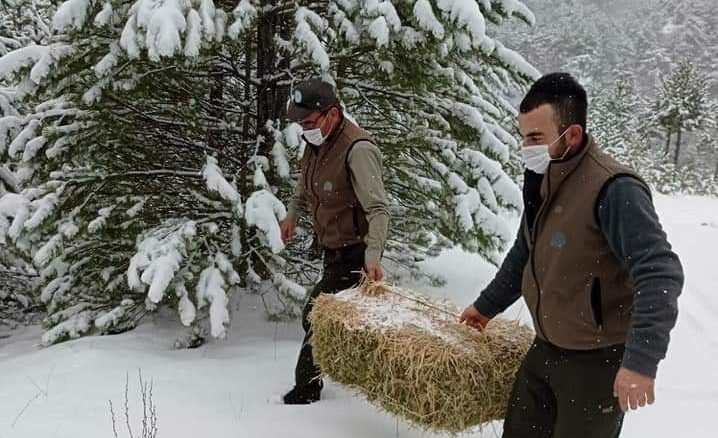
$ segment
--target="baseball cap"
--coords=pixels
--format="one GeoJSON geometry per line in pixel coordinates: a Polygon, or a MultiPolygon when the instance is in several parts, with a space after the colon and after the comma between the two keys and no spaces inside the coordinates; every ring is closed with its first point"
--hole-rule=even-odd
{"type": "Polygon", "coordinates": [[[333,106],[338,105],[338,100],[336,96],[334,86],[319,79],[311,79],[297,85],[291,93],[290,100],[290,105],[286,117],[289,121],[299,121],[304,119],[316,111],[323,111],[333,106]]]}

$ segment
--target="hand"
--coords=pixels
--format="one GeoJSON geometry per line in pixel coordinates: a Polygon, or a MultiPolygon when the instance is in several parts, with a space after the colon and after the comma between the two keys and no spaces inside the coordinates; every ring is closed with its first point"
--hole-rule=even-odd
{"type": "Polygon", "coordinates": [[[622,367],[618,371],[615,379],[613,391],[615,397],[617,397],[621,408],[623,412],[627,411],[629,407],[633,410],[643,407],[647,404],[650,405],[654,403],[655,399],[654,387],[655,379],[649,377],[622,367]]]}
{"type": "Polygon", "coordinates": [[[296,226],[296,221],[288,218],[283,221],[280,224],[281,237],[283,242],[285,245],[291,242],[293,239],[296,226]]]}
{"type": "Polygon", "coordinates": [[[470,304],[461,314],[459,322],[465,324],[478,330],[483,330],[490,320],[491,318],[485,316],[478,311],[473,304],[470,304]]]}
{"type": "Polygon", "coordinates": [[[375,262],[367,262],[365,266],[367,275],[370,280],[375,281],[379,281],[383,279],[384,275],[381,265],[375,262]]]}

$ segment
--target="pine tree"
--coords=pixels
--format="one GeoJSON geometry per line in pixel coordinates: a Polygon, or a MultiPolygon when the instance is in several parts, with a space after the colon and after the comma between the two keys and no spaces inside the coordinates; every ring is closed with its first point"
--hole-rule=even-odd
{"type": "MultiPolygon", "coordinates": [[[[15,248],[5,234],[11,225],[4,214],[0,213],[0,325],[13,327],[19,323],[33,321],[36,314],[42,310],[37,295],[37,276],[28,254],[15,248]]],[[[45,12],[50,6],[46,0],[37,0],[31,3],[25,0],[0,0],[0,57],[34,43],[40,42],[45,35],[42,20],[45,12]]],[[[19,116],[20,109],[13,90],[7,87],[7,81],[0,74],[0,120],[19,116]]],[[[18,184],[13,165],[4,150],[0,150],[0,198],[10,191],[18,191],[18,184]]],[[[14,209],[12,196],[0,201],[0,209],[11,213],[14,209]]]]}
{"type": "Polygon", "coordinates": [[[679,62],[669,77],[663,81],[654,104],[654,123],[665,132],[665,155],[669,153],[671,137],[675,134],[674,156],[673,163],[678,166],[680,156],[682,137],[684,133],[694,131],[703,127],[709,122],[708,103],[708,90],[706,78],[687,59],[679,62]]]}
{"type": "Polygon", "coordinates": [[[639,115],[643,109],[643,102],[635,91],[632,80],[628,78],[623,78],[615,81],[614,86],[602,88],[591,100],[589,123],[589,131],[606,150],[619,160],[636,168],[640,168],[645,154],[642,148],[640,148],[641,138],[639,115]]]}
{"type": "Polygon", "coordinates": [[[313,237],[307,232],[286,252],[277,231],[293,183],[297,160],[303,149],[298,125],[283,125],[282,118],[293,83],[316,74],[335,83],[347,114],[373,134],[385,155],[386,183],[392,202],[392,232],[388,257],[407,265],[450,244],[459,244],[496,262],[511,236],[499,215],[520,205],[520,193],[502,167],[517,144],[511,133],[515,111],[502,96],[524,85],[539,74],[518,55],[486,34],[487,23],[498,25],[512,16],[531,23],[532,13],[517,1],[428,0],[293,2],[274,0],[242,0],[238,2],[203,0],[68,0],[59,7],[51,23],[56,33],[46,44],[25,48],[0,58],[0,76],[13,77],[14,94],[30,109],[20,116],[0,119],[0,145],[16,161],[25,188],[12,213],[0,209],[10,226],[3,233],[19,248],[31,254],[44,282],[42,297],[48,308],[46,344],[92,332],[109,333],[133,327],[144,314],[162,304],[176,306],[183,324],[195,324],[201,310],[207,308],[212,335],[223,337],[229,320],[227,296],[240,290],[274,294],[280,305],[273,313],[295,314],[305,292],[300,284],[313,281],[317,265],[305,262],[313,237]]]}
{"type": "MultiPolygon", "coordinates": [[[[589,131],[606,151],[621,162],[638,171],[642,178],[657,191],[667,194],[681,193],[690,194],[716,194],[715,185],[711,182],[709,172],[701,166],[701,162],[714,160],[693,160],[685,163],[679,168],[662,154],[659,147],[655,147],[650,132],[650,127],[644,120],[650,118],[644,115],[650,113],[648,105],[635,91],[632,79],[620,79],[615,82],[613,87],[605,87],[592,96],[589,117],[589,131]]],[[[699,144],[712,148],[712,144],[702,139],[699,144]]]]}

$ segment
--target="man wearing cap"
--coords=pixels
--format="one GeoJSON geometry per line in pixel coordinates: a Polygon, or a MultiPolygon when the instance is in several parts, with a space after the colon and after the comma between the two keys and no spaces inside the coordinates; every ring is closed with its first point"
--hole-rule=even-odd
{"type": "Polygon", "coordinates": [[[381,280],[384,274],[380,263],[387,235],[389,216],[383,180],[382,159],[380,150],[368,134],[345,117],[332,85],[316,78],[299,84],[291,94],[291,105],[288,110],[287,120],[301,124],[303,137],[307,144],[300,164],[301,175],[288,208],[287,218],[281,223],[282,240],[287,244],[292,241],[300,209],[305,209],[310,213],[318,242],[323,251],[323,276],[310,294],[302,316],[303,327],[306,333],[295,370],[295,387],[282,397],[285,404],[309,404],[319,400],[322,387],[319,370],[314,362],[310,343],[311,331],[307,317],[312,307],[312,300],[322,293],[335,293],[358,284],[363,269],[371,280],[381,280]]]}

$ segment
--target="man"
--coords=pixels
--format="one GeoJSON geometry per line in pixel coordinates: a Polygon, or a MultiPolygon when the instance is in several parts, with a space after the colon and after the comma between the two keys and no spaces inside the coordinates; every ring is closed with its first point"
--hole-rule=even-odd
{"type": "Polygon", "coordinates": [[[303,137],[307,144],[301,163],[301,176],[288,209],[288,215],[281,225],[282,237],[286,244],[292,240],[300,208],[306,205],[311,215],[314,229],[323,253],[323,276],[311,293],[303,311],[303,327],[306,333],[295,370],[295,387],[283,396],[284,404],[308,404],[319,400],[322,387],[319,370],[313,360],[310,342],[311,330],[307,317],[312,308],[313,300],[321,293],[335,293],[358,284],[363,268],[371,280],[381,280],[384,274],[380,263],[386,239],[389,217],[382,173],[381,153],[369,135],[344,116],[332,85],[316,79],[299,84],[292,93],[287,119],[299,123],[303,129],[303,137]]]}
{"type": "Polygon", "coordinates": [[[523,190],[525,208],[520,229],[514,244],[492,282],[462,314],[461,321],[480,329],[523,295],[534,322],[537,336],[516,377],[505,419],[503,437],[603,438],[618,437],[626,411],[654,403],[654,381],[659,361],[665,357],[671,331],[677,318],[677,300],[683,285],[683,271],[661,228],[648,188],[636,173],[604,154],[586,130],[587,99],[584,89],[567,73],[553,73],[538,79],[521,103],[518,121],[523,143],[521,154],[527,167],[523,190]]]}

